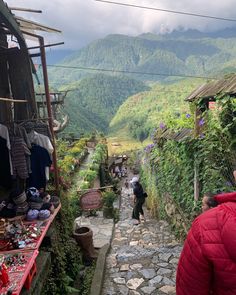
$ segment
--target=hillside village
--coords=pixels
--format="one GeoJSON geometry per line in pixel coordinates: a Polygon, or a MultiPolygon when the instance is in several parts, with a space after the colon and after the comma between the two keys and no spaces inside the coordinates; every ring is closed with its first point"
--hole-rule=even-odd
{"type": "Polygon", "coordinates": [[[62,31],[47,24],[35,21],[35,15],[43,12],[35,8],[17,7],[7,2],[0,0],[0,181],[0,294],[65,295],[163,295],[167,294],[186,295],[204,294],[227,295],[236,294],[235,276],[236,265],[232,251],[236,238],[234,227],[236,210],[236,30],[227,28],[212,32],[203,32],[193,29],[178,29],[166,34],[143,32],[135,36],[116,32],[97,39],[78,49],[58,50],[59,46],[64,46],[62,31]],[[59,34],[62,41],[54,41],[59,34]]]}

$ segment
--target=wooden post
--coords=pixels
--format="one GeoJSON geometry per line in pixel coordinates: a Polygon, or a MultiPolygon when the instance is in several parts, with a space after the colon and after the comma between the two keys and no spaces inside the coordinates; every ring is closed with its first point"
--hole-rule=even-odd
{"type": "Polygon", "coordinates": [[[59,194],[59,176],[57,164],[57,157],[56,152],[55,137],[53,127],[53,121],[51,104],[49,88],[48,78],[46,60],[46,56],[44,44],[44,38],[40,36],[38,36],[40,46],[41,58],[43,73],[44,82],[46,101],[48,114],[49,120],[49,125],[52,136],[52,143],[54,148],[53,155],[53,161],[55,180],[55,185],[58,196],[59,194]]]}
{"type": "MultiPolygon", "coordinates": [[[[196,162],[196,160],[195,158],[194,165],[194,202],[196,203],[198,200],[200,195],[200,191],[199,186],[200,186],[199,179],[199,168],[196,162]]],[[[199,137],[200,133],[199,119],[200,119],[199,117],[201,113],[201,112],[196,105],[195,112],[195,117],[194,123],[195,121],[194,136],[195,138],[199,137]]]]}

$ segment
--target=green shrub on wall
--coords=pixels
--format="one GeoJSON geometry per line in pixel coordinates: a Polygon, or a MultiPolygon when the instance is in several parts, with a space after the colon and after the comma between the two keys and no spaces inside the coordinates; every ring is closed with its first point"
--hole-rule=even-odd
{"type": "Polygon", "coordinates": [[[236,103],[234,98],[226,97],[217,99],[217,108],[213,111],[207,111],[198,118],[199,129],[200,131],[197,137],[191,136],[180,141],[181,142],[169,139],[159,138],[160,134],[167,128],[173,132],[177,132],[183,128],[189,128],[193,129],[193,115],[189,114],[183,115],[175,119],[170,117],[166,122],[161,123],[153,136],[155,142],[145,148],[144,157],[142,168],[142,178],[147,190],[149,197],[147,203],[154,215],[165,216],[164,205],[165,207],[164,196],[168,193],[180,207],[190,222],[193,216],[193,211],[199,212],[200,206],[194,202],[194,166],[198,169],[200,196],[207,192],[220,193],[218,192],[235,190],[235,184],[232,173],[233,167],[232,163],[235,156],[235,149],[232,143],[235,139],[235,130],[236,120],[234,115],[236,111],[236,103]]]}

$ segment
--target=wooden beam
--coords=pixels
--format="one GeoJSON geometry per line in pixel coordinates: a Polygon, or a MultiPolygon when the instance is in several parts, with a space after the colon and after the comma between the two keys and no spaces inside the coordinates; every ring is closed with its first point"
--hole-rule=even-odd
{"type": "Polygon", "coordinates": [[[9,7],[10,10],[21,11],[26,12],[41,13],[42,13],[42,10],[38,10],[26,8],[13,7],[9,7]]]}
{"type": "Polygon", "coordinates": [[[12,102],[15,103],[15,102],[18,103],[27,103],[27,100],[23,100],[19,99],[20,100],[16,99],[12,99],[8,98],[0,97],[0,101],[12,102]]]}
{"type": "Polygon", "coordinates": [[[0,1],[0,12],[1,18],[5,24],[6,26],[17,39],[21,47],[26,48],[26,45],[25,40],[17,22],[15,18],[9,9],[3,1],[0,1]]]}
{"type": "MultiPolygon", "coordinates": [[[[65,43],[63,42],[59,42],[57,43],[56,43],[44,45],[44,47],[51,47],[55,46],[62,45],[65,43]]],[[[35,46],[33,47],[28,47],[28,50],[34,49],[38,49],[41,47],[39,46],[35,46]]]]}

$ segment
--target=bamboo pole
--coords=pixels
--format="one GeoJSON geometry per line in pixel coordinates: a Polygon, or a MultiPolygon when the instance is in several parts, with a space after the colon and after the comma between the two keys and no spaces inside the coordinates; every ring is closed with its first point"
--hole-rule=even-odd
{"type": "Polygon", "coordinates": [[[81,189],[77,190],[77,192],[88,191],[96,191],[102,189],[109,188],[113,188],[113,185],[109,185],[111,186],[105,186],[97,188],[94,188],[90,189],[92,188],[88,189],[81,189]]]}
{"type": "Polygon", "coordinates": [[[0,97],[0,101],[12,102],[17,103],[27,103],[27,100],[13,99],[0,97]]]}

